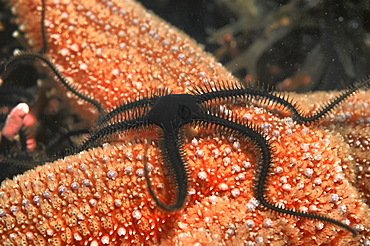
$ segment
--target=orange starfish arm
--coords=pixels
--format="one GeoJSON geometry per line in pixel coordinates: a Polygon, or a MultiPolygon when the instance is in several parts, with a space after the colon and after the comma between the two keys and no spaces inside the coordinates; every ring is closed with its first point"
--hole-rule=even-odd
{"type": "MultiPolygon", "coordinates": [[[[45,26],[48,45],[47,57],[55,64],[71,84],[82,93],[102,103],[105,108],[109,109],[121,103],[122,99],[135,99],[144,94],[155,91],[161,88],[167,88],[176,93],[183,93],[195,85],[207,84],[222,80],[226,81],[235,80],[227,70],[215,61],[214,57],[207,53],[191,39],[183,33],[149,13],[138,4],[133,1],[112,1],[108,2],[91,0],[83,1],[46,1],[45,20],[45,26]]],[[[10,0],[9,4],[17,17],[16,22],[26,34],[25,35],[33,51],[38,52],[42,47],[40,24],[41,18],[41,0],[24,1],[10,0]]],[[[81,112],[86,111],[85,102],[71,96],[72,105],[76,106],[81,112]]]]}

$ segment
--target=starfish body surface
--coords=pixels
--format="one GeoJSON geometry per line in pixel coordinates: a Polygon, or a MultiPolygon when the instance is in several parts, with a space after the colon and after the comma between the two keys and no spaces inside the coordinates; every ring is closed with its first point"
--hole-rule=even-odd
{"type": "MultiPolygon", "coordinates": [[[[93,148],[38,167],[3,183],[0,190],[0,233],[3,245],[22,243],[37,245],[53,244],[58,245],[122,245],[168,244],[187,245],[288,245],[355,245],[359,243],[369,243],[369,209],[365,201],[368,190],[365,168],[369,137],[370,113],[368,109],[370,92],[360,91],[338,106],[325,117],[309,125],[295,122],[290,111],[276,105],[257,101],[220,102],[219,111],[226,117],[250,121],[267,135],[273,149],[273,167],[268,180],[266,197],[283,208],[327,215],[354,228],[360,234],[354,238],[346,230],[315,220],[286,216],[261,208],[255,196],[254,189],[260,156],[248,139],[241,138],[234,132],[221,131],[216,128],[184,127],[190,132],[183,147],[188,164],[189,183],[188,196],[177,212],[169,212],[158,207],[148,190],[145,171],[149,171],[149,179],[159,199],[165,200],[176,194],[166,180],[166,170],[161,168],[162,162],[159,144],[156,140],[157,127],[115,135],[100,147],[93,148]]],[[[52,1],[46,1],[46,30],[49,36],[47,57],[79,92],[97,100],[108,112],[118,105],[140,99],[146,91],[168,88],[174,93],[185,94],[194,86],[217,88],[217,81],[235,80],[228,72],[185,35],[157,18],[132,1],[52,1]]],[[[32,48],[36,51],[42,46],[40,23],[34,22],[40,15],[41,1],[9,1],[32,48]],[[25,14],[32,11],[33,15],[25,14]]],[[[335,93],[314,93],[309,95],[288,95],[307,112],[313,112],[324,103],[335,97],[335,93]]],[[[92,118],[98,114],[95,109],[70,93],[66,93],[75,109],[85,117],[92,118]]],[[[130,113],[114,119],[117,123],[132,115],[130,113]]],[[[171,110],[165,105],[158,110],[171,110]]],[[[154,113],[150,120],[156,121],[154,113]]]]}

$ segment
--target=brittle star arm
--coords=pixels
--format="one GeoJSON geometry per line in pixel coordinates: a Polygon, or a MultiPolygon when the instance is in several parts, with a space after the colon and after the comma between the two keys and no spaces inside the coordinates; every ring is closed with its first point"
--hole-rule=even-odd
{"type": "Polygon", "coordinates": [[[104,109],[102,105],[100,103],[93,99],[88,96],[84,95],[76,90],[59,72],[57,68],[45,57],[41,54],[37,53],[24,53],[17,55],[9,59],[5,65],[5,70],[6,70],[12,65],[19,62],[23,62],[25,60],[39,60],[46,64],[52,72],[57,78],[59,82],[76,96],[81,99],[89,103],[95,107],[98,111],[100,116],[104,115],[104,109]]]}
{"type": "Polygon", "coordinates": [[[153,106],[157,99],[156,95],[152,97],[145,97],[141,99],[136,101],[123,104],[115,108],[109,112],[99,119],[98,124],[99,125],[101,125],[107,123],[116,116],[119,115],[124,115],[131,110],[139,111],[141,109],[147,108],[153,106]]]}
{"type": "Polygon", "coordinates": [[[149,121],[148,116],[142,116],[137,118],[129,120],[119,122],[111,124],[91,133],[87,140],[80,146],[73,150],[73,153],[77,153],[88,149],[92,147],[97,141],[103,137],[111,135],[118,132],[123,133],[128,131],[142,128],[151,124],[150,119],[149,121]]]}
{"type": "Polygon", "coordinates": [[[160,146],[162,164],[164,168],[167,173],[166,176],[173,177],[173,180],[167,179],[169,183],[169,188],[174,188],[176,193],[174,201],[169,205],[162,202],[155,193],[150,180],[148,173],[146,161],[146,155],[144,161],[145,165],[144,168],[145,176],[148,187],[149,192],[151,196],[159,207],[165,210],[170,211],[176,211],[180,209],[184,206],[186,200],[188,188],[188,182],[189,176],[186,162],[184,153],[183,142],[180,135],[181,133],[177,127],[172,130],[163,130],[162,135],[159,140],[159,148],[160,146]]]}
{"type": "Polygon", "coordinates": [[[269,209],[277,212],[299,217],[303,217],[322,221],[331,223],[350,231],[354,238],[357,234],[356,231],[352,228],[345,224],[333,219],[324,216],[301,212],[283,208],[270,203],[266,195],[269,174],[273,160],[272,159],[272,155],[273,149],[268,141],[266,137],[264,137],[261,130],[254,126],[248,123],[236,122],[230,121],[220,117],[209,114],[204,114],[198,121],[213,125],[220,128],[225,131],[232,132],[240,137],[252,140],[254,145],[255,149],[259,151],[261,157],[257,180],[255,188],[256,199],[261,203],[261,205],[269,209]]]}
{"type": "Polygon", "coordinates": [[[370,78],[363,81],[356,83],[348,88],[343,92],[329,102],[328,102],[315,112],[310,115],[301,111],[296,103],[294,103],[286,96],[283,93],[265,90],[257,87],[243,87],[239,85],[231,84],[224,84],[220,86],[221,87],[216,89],[208,88],[194,88],[193,93],[196,94],[201,102],[205,102],[217,99],[238,98],[243,98],[247,100],[256,99],[264,103],[273,103],[279,105],[288,110],[291,111],[293,120],[302,123],[306,123],[316,121],[324,116],[346,99],[361,89],[365,89],[370,87],[370,78]]]}

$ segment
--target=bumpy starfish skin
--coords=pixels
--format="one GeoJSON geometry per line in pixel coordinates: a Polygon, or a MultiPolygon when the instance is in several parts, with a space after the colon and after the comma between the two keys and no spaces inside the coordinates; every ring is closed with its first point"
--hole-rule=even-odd
{"type": "MultiPolygon", "coordinates": [[[[139,245],[143,244],[182,245],[309,245],[347,245],[370,244],[370,228],[369,209],[365,202],[369,193],[367,159],[370,118],[370,91],[358,93],[317,123],[306,126],[294,123],[287,112],[280,112],[276,107],[251,103],[234,106],[227,104],[223,110],[232,110],[233,114],[249,120],[265,130],[274,149],[274,161],[267,194],[270,201],[294,209],[328,216],[347,223],[358,231],[359,237],[353,238],[349,232],[328,223],[278,214],[259,207],[253,189],[259,153],[251,148],[249,139],[241,139],[213,130],[196,129],[194,138],[188,139],[185,148],[191,176],[191,187],[186,207],[178,212],[170,213],[160,210],[149,196],[143,170],[144,139],[156,135],[151,131],[134,133],[96,148],[37,168],[2,183],[0,191],[0,244],[63,245],[139,245]]],[[[146,90],[167,87],[178,93],[186,92],[188,86],[200,85],[218,80],[233,80],[229,73],[184,35],[153,16],[131,1],[47,1],[46,16],[49,50],[46,56],[57,65],[79,91],[90,95],[109,109],[123,99],[134,98],[146,90]]],[[[10,1],[21,27],[36,52],[41,46],[39,22],[40,2],[35,0],[10,1]]],[[[148,145],[148,159],[152,184],[162,198],[168,193],[158,156],[158,148],[155,142],[148,145]]],[[[318,101],[327,101],[333,94],[315,93],[311,95],[290,95],[308,111],[318,108],[318,101]]],[[[91,115],[89,107],[71,97],[78,110],[85,115],[91,115]]]]}
{"type": "MultiPolygon", "coordinates": [[[[319,125],[327,129],[332,130],[333,134],[337,134],[339,143],[337,144],[343,149],[337,154],[343,159],[347,160],[349,164],[347,165],[342,165],[346,171],[347,176],[350,180],[358,189],[368,205],[370,205],[370,170],[368,167],[370,163],[369,155],[370,145],[370,116],[369,104],[370,102],[369,93],[362,91],[357,94],[356,97],[350,98],[341,107],[334,112],[330,113],[328,117],[321,120],[319,125]]],[[[309,111],[314,109],[319,102],[324,103],[334,97],[336,93],[317,92],[315,97],[306,95],[303,99],[301,95],[293,97],[300,101],[303,109],[309,111]]]]}
{"type": "MultiPolygon", "coordinates": [[[[284,117],[279,113],[270,113],[270,109],[249,104],[225,108],[242,117],[247,118],[266,130],[275,149],[273,170],[268,187],[268,197],[272,202],[303,211],[315,212],[348,223],[361,234],[355,238],[348,232],[327,223],[281,215],[260,208],[253,192],[257,153],[250,148],[249,141],[209,130],[199,129],[196,137],[187,141],[185,147],[191,173],[191,187],[187,205],[184,209],[174,214],[161,211],[153,202],[148,192],[143,173],[143,161],[144,147],[140,140],[128,140],[107,144],[102,147],[83,152],[35,169],[3,183],[0,192],[0,233],[3,243],[18,242],[22,239],[29,244],[52,242],[56,244],[95,245],[107,243],[118,246],[122,242],[129,244],[193,245],[197,243],[207,245],[237,245],[258,243],[268,245],[298,245],[303,242],[309,245],[355,245],[369,242],[369,207],[360,198],[360,194],[351,183],[355,179],[353,171],[356,163],[350,156],[355,146],[347,145],[336,128],[330,129],[339,120],[342,127],[348,129],[353,126],[361,127],[367,137],[369,133],[368,121],[370,114],[366,109],[369,102],[370,92],[361,93],[350,101],[337,108],[331,115],[315,124],[308,126],[294,123],[290,117],[284,117]],[[348,117],[339,118],[343,111],[348,117]]],[[[150,174],[154,186],[165,195],[168,191],[163,188],[164,181],[156,145],[149,145],[148,153],[150,174]]],[[[315,93],[302,100],[310,102],[315,98],[319,100],[322,93],[315,93]]]]}
{"type": "MultiPolygon", "coordinates": [[[[218,63],[189,37],[165,23],[145,10],[138,4],[132,1],[100,1],[96,0],[78,1],[60,0],[62,1],[46,0],[45,24],[48,42],[48,51],[46,56],[60,69],[65,77],[82,93],[89,96],[102,103],[107,110],[119,104],[121,100],[129,98],[134,99],[148,91],[155,91],[160,88],[168,88],[177,93],[184,93],[188,87],[218,80],[230,81],[232,77],[228,71],[218,63]]],[[[40,51],[42,44],[40,26],[41,1],[37,0],[27,1],[15,1],[8,1],[18,18],[16,21],[25,35],[33,51],[40,51]]],[[[90,109],[84,105],[77,108],[90,109]]],[[[82,100],[78,104],[85,104],[82,100]]]]}

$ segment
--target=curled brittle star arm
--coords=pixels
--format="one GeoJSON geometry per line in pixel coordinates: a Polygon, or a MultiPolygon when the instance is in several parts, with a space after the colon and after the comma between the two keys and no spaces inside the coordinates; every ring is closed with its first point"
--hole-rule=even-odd
{"type": "Polygon", "coordinates": [[[149,192],[152,197],[158,206],[163,209],[169,211],[176,211],[180,209],[184,206],[186,200],[188,187],[188,174],[187,165],[183,151],[184,148],[179,135],[180,134],[179,129],[174,129],[170,131],[163,130],[162,135],[159,140],[159,144],[161,153],[162,165],[164,165],[164,169],[168,172],[169,180],[168,178],[169,187],[175,189],[176,193],[175,201],[170,204],[166,204],[161,201],[155,193],[153,188],[149,177],[147,167],[144,168],[145,172],[145,176],[148,187],[149,192]]]}
{"type": "Polygon", "coordinates": [[[261,162],[258,173],[257,182],[255,187],[256,197],[263,206],[271,210],[281,213],[299,217],[303,217],[331,223],[351,232],[353,237],[357,236],[357,232],[352,228],[345,224],[336,220],[324,216],[301,212],[283,208],[275,205],[269,202],[266,193],[269,173],[271,168],[272,160],[272,155],[273,149],[267,139],[263,134],[261,130],[254,126],[247,123],[245,124],[240,124],[243,122],[233,122],[220,117],[206,114],[198,121],[208,124],[210,124],[219,128],[223,131],[236,133],[235,134],[253,141],[255,149],[259,151],[261,155],[261,162]]]}

